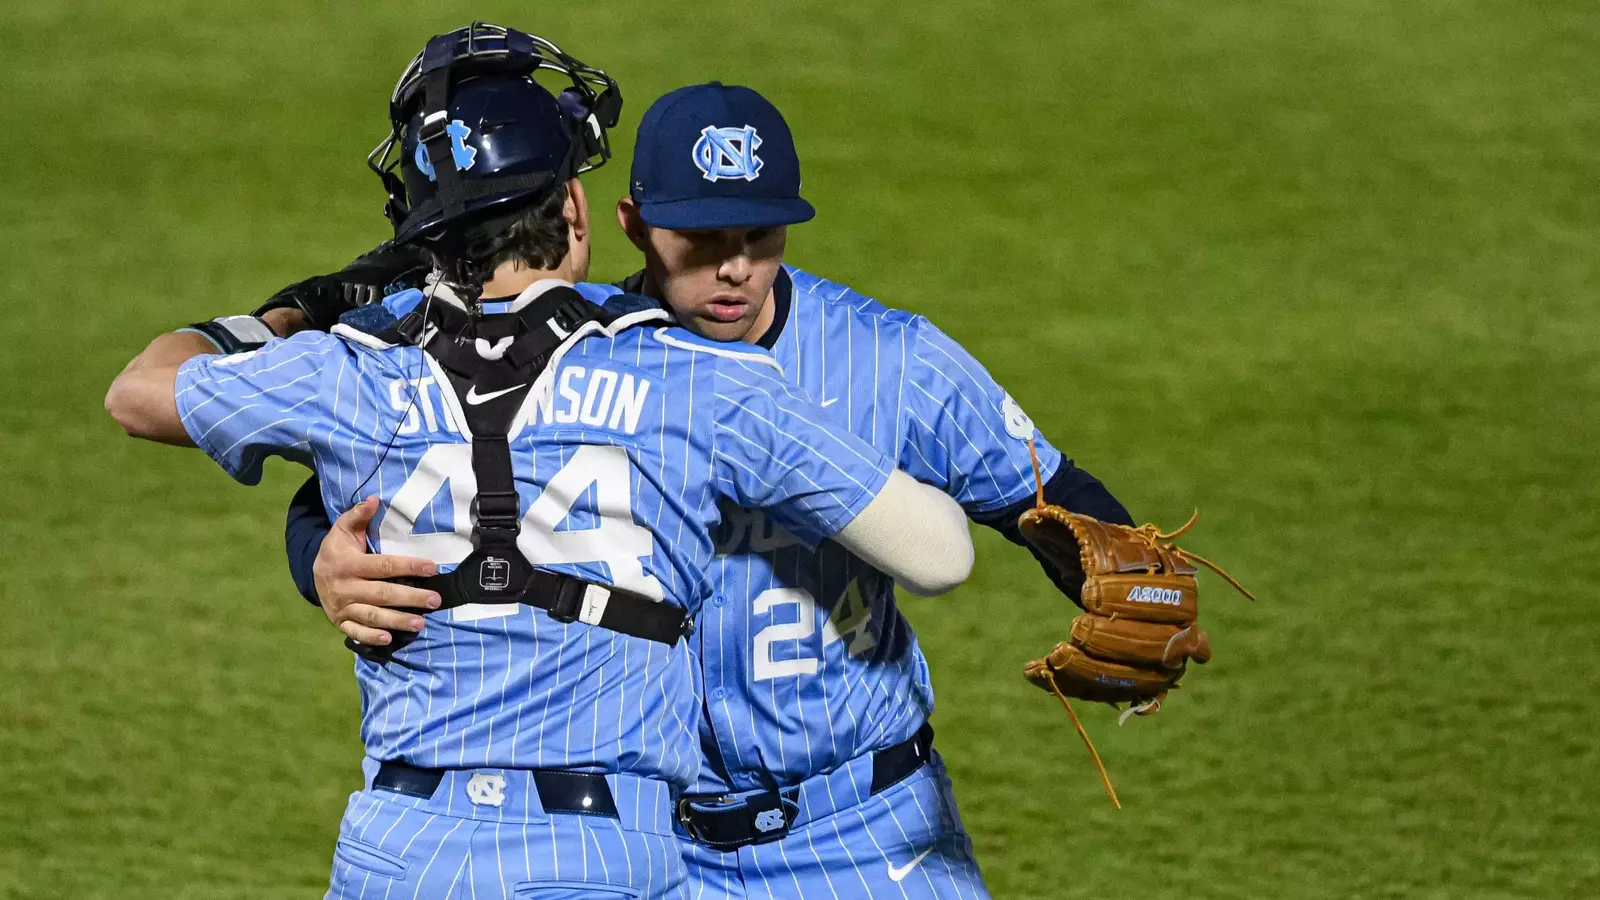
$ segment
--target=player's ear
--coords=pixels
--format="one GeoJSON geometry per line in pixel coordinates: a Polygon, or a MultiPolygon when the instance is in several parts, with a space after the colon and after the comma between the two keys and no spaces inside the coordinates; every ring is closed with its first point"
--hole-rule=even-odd
{"type": "Polygon", "coordinates": [[[640,214],[637,204],[629,197],[624,197],[617,202],[616,213],[619,224],[633,245],[642,252],[647,252],[649,245],[648,227],[644,222],[640,214]]]}
{"type": "Polygon", "coordinates": [[[586,241],[589,236],[590,224],[586,195],[579,179],[574,177],[566,184],[566,198],[563,204],[563,215],[569,227],[572,240],[580,242],[586,241]]]}

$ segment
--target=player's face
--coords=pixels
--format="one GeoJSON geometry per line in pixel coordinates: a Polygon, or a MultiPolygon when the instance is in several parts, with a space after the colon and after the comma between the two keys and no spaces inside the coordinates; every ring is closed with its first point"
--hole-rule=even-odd
{"type": "Polygon", "coordinates": [[[684,326],[705,337],[721,341],[757,340],[772,322],[770,296],[785,249],[786,226],[685,231],[674,231],[645,226],[627,200],[619,206],[619,217],[634,242],[645,255],[645,271],[659,299],[667,303],[684,326]]]}
{"type": "Polygon", "coordinates": [[[737,228],[699,231],[678,231],[650,228],[650,250],[646,252],[646,268],[665,301],[686,327],[708,338],[726,341],[755,340],[771,323],[770,294],[781,264],[786,241],[786,226],[755,229],[737,228]]]}

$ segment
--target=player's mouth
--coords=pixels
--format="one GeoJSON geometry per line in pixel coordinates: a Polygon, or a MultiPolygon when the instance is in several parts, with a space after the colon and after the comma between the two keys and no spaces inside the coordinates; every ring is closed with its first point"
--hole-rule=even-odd
{"type": "Polygon", "coordinates": [[[744,316],[749,306],[749,302],[743,298],[725,295],[712,298],[706,307],[706,314],[711,318],[722,323],[730,323],[738,321],[744,316]]]}

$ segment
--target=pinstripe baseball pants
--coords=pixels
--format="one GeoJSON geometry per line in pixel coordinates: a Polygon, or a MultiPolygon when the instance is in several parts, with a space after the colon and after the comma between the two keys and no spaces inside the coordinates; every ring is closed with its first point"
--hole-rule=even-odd
{"type": "Polygon", "coordinates": [[[966,900],[987,900],[988,895],[973,855],[971,840],[963,830],[942,759],[934,752],[930,761],[898,784],[872,796],[870,756],[857,759],[836,772],[807,780],[801,787],[799,813],[794,827],[784,839],[724,853],[681,838],[688,871],[688,897],[694,900],[849,900],[853,898],[946,898],[966,900]]]}
{"type": "Polygon", "coordinates": [[[351,794],[336,847],[328,900],[492,900],[568,900],[572,898],[648,900],[685,897],[681,848],[672,831],[671,797],[667,783],[626,775],[606,775],[618,817],[568,813],[545,814],[528,771],[496,769],[459,770],[448,772],[429,799],[370,788],[377,763],[365,761],[368,789],[351,794]]]}

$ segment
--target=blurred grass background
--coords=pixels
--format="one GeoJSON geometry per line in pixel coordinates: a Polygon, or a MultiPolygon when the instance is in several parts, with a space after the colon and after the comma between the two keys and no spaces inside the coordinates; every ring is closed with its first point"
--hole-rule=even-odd
{"type": "Polygon", "coordinates": [[[615,163],[585,179],[599,220],[595,276],[620,277],[635,265],[607,210],[624,189],[633,127],[649,100],[675,86],[715,78],[754,85],[776,100],[796,129],[817,221],[791,231],[790,260],[931,317],[984,360],[1051,437],[1110,485],[1138,516],[1173,526],[1201,507],[1194,548],[1221,561],[1263,598],[1252,605],[1208,580],[1208,612],[1219,653],[1156,718],[1116,728],[1110,712],[1086,714],[1128,808],[1113,813],[1059,708],[1020,680],[1020,663],[1063,635],[1068,612],[1024,554],[982,533],[978,575],[952,597],[908,603],[936,675],[939,739],[995,897],[1581,898],[1600,895],[1600,755],[1595,737],[1600,438],[1600,8],[1591,2],[1071,0],[1000,5],[890,2],[475,4],[55,0],[0,8],[0,240],[6,315],[0,321],[0,601],[0,897],[320,897],[344,796],[357,783],[356,692],[335,632],[293,594],[281,559],[280,516],[300,474],[279,464],[260,490],[241,489],[201,457],[125,440],[100,408],[105,385],[154,332],[250,306],[284,283],[340,265],[384,235],[380,189],[361,161],[380,135],[392,80],[428,35],[480,18],[536,30],[617,76],[628,99],[615,163]]]}

